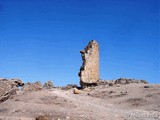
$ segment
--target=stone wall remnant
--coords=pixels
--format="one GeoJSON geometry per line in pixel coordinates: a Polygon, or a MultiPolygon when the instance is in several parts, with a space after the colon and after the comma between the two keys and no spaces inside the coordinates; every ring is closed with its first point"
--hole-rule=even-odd
{"type": "Polygon", "coordinates": [[[99,47],[98,43],[94,40],[91,40],[87,46],[86,45],[85,49],[80,51],[82,59],[83,62],[81,67],[80,70],[79,74],[78,74],[80,78],[80,83],[81,87],[96,85],[96,83],[99,79],[99,47]]]}

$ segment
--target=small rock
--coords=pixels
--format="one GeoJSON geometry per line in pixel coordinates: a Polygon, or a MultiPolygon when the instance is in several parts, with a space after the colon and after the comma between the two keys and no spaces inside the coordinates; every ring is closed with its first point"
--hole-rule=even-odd
{"type": "Polygon", "coordinates": [[[36,120],[52,120],[51,116],[49,115],[40,115],[36,117],[36,120]]]}
{"type": "Polygon", "coordinates": [[[74,88],[73,91],[74,94],[80,94],[82,92],[76,88],[74,88]]]}
{"type": "Polygon", "coordinates": [[[144,86],[144,88],[149,88],[149,86],[144,86]]]}
{"type": "Polygon", "coordinates": [[[107,84],[110,86],[111,86],[115,85],[112,83],[107,84]]]}
{"type": "Polygon", "coordinates": [[[119,87],[122,85],[118,84],[115,86],[119,87]]]}
{"type": "Polygon", "coordinates": [[[67,116],[66,119],[69,119],[71,117],[67,116]]]}
{"type": "Polygon", "coordinates": [[[108,93],[111,94],[115,92],[111,91],[108,93]]]}

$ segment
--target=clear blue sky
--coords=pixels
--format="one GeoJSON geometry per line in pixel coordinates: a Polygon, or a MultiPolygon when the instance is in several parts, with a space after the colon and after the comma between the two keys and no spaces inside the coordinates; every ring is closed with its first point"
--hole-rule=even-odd
{"type": "Polygon", "coordinates": [[[122,77],[141,79],[145,79],[151,83],[160,83],[160,59],[159,46],[160,48],[159,37],[159,27],[160,29],[159,20],[160,15],[159,12],[159,0],[0,0],[0,77],[11,78],[18,78],[22,79],[26,82],[30,82],[41,81],[42,83],[48,80],[52,80],[55,85],[65,85],[71,83],[79,84],[79,78],[77,74],[82,63],[79,51],[83,49],[91,39],[96,39],[100,46],[100,73],[101,79],[114,79],[122,77]]]}

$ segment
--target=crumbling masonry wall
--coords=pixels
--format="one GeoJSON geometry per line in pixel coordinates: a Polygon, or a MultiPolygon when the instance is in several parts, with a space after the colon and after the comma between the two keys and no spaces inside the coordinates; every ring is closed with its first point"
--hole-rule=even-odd
{"type": "Polygon", "coordinates": [[[80,84],[82,87],[85,86],[92,85],[98,81],[99,79],[99,47],[98,43],[94,40],[91,40],[85,49],[80,51],[82,58],[82,62],[83,60],[82,66],[81,66],[79,74],[78,74],[80,78],[80,84]]]}

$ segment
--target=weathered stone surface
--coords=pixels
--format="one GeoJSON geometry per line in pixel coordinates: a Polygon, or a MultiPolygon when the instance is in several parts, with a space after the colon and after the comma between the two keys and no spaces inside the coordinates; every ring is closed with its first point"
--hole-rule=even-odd
{"type": "Polygon", "coordinates": [[[82,62],[83,60],[82,66],[81,66],[79,74],[78,74],[80,78],[80,83],[81,87],[93,85],[95,84],[96,86],[96,83],[99,79],[99,47],[98,43],[94,40],[91,40],[85,49],[80,51],[82,58],[82,62]]]}
{"type": "Polygon", "coordinates": [[[108,81],[104,80],[100,80],[96,82],[98,86],[99,85],[107,85],[108,83],[108,81]]]}
{"type": "Polygon", "coordinates": [[[53,85],[52,81],[47,81],[43,86],[44,88],[49,89],[53,88],[54,85],[53,85]]]}
{"type": "Polygon", "coordinates": [[[37,91],[43,89],[43,84],[42,86],[41,82],[30,83],[30,82],[26,84],[22,87],[22,90],[24,93],[37,91]]]}
{"type": "Polygon", "coordinates": [[[127,78],[118,78],[120,79],[116,79],[114,82],[114,84],[124,84],[137,83],[141,83],[148,84],[148,82],[144,80],[138,80],[127,78]]]}
{"type": "Polygon", "coordinates": [[[3,102],[10,98],[11,96],[16,94],[16,91],[20,90],[18,88],[19,86],[23,86],[25,84],[19,79],[10,79],[0,78],[0,102],[3,102]]]}
{"type": "Polygon", "coordinates": [[[15,88],[12,88],[1,96],[0,98],[0,102],[3,102],[10,98],[11,96],[16,94],[16,91],[18,91],[18,88],[14,87],[15,88]]]}

